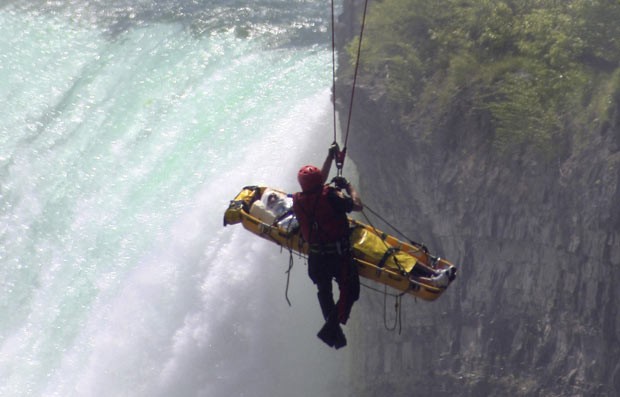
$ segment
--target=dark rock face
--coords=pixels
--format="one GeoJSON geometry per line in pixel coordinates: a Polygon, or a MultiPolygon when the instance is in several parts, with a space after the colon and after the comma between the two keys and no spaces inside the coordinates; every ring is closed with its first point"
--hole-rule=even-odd
{"type": "MultiPolygon", "coordinates": [[[[356,328],[349,331],[355,396],[620,396],[620,287],[620,99],[610,122],[581,144],[557,142],[570,148],[561,163],[540,161],[530,148],[504,158],[491,148],[487,123],[481,118],[472,118],[469,111],[458,111],[434,125],[403,127],[392,119],[389,107],[362,89],[356,91],[356,101],[347,149],[360,174],[360,191],[365,202],[416,241],[424,242],[434,254],[448,258],[460,267],[457,279],[438,301],[430,303],[402,297],[402,334],[385,331],[384,311],[388,327],[395,321],[394,302],[389,296],[385,308],[382,294],[366,289],[352,316],[356,328]]],[[[341,118],[345,121],[349,103],[340,106],[341,118]]]]}

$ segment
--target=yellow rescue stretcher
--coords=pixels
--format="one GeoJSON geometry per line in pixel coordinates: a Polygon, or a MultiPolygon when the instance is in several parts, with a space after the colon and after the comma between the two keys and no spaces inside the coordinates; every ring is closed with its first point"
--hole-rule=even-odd
{"type": "MultiPolygon", "coordinates": [[[[441,271],[449,270],[451,283],[456,273],[456,267],[447,260],[433,256],[424,247],[403,242],[370,226],[349,218],[351,230],[350,241],[354,260],[357,265],[360,276],[389,286],[403,293],[407,293],[428,301],[433,301],[441,295],[448,285],[436,285],[430,277],[425,277],[420,275],[437,273],[441,271]]],[[[308,245],[302,238],[295,218],[292,212],[292,199],[279,190],[258,186],[249,186],[243,188],[231,202],[224,216],[224,226],[241,223],[248,231],[279,245],[302,254],[308,254],[308,245]]]]}

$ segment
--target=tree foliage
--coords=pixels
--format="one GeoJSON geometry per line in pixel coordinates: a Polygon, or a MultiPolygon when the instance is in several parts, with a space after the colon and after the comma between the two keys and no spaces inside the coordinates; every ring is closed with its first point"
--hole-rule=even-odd
{"type": "MultiPolygon", "coordinates": [[[[403,119],[411,119],[430,98],[447,106],[465,92],[474,109],[492,115],[495,144],[502,149],[522,144],[533,144],[547,151],[553,149],[555,139],[568,132],[567,124],[575,128],[575,118],[583,123],[603,117],[609,110],[590,103],[604,103],[599,99],[598,84],[620,67],[620,2],[611,0],[384,0],[372,4],[368,14],[362,49],[362,82],[383,93],[403,119]],[[586,111],[602,113],[586,115],[586,111]]],[[[351,53],[357,50],[357,42],[348,46],[351,53]]]]}

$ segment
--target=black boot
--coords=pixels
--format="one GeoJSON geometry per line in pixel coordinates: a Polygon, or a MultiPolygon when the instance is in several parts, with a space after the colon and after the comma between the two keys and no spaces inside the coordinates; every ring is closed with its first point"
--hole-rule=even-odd
{"type": "Polygon", "coordinates": [[[318,333],[317,336],[320,339],[330,347],[334,347],[336,343],[336,330],[334,326],[327,321],[318,333]]]}
{"type": "Polygon", "coordinates": [[[338,322],[328,321],[321,329],[317,335],[318,337],[328,345],[337,349],[344,347],[347,343],[346,338],[338,322]]]}
{"type": "Polygon", "coordinates": [[[347,341],[342,329],[338,323],[336,327],[334,346],[335,349],[339,349],[346,346],[347,345],[347,341]]]}

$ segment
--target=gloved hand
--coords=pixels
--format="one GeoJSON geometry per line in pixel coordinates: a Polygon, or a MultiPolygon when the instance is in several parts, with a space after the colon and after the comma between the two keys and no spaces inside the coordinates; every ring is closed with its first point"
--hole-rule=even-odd
{"type": "Polygon", "coordinates": [[[335,159],[337,155],[340,151],[339,144],[338,146],[337,142],[333,142],[329,149],[329,156],[334,159],[335,159]]]}
{"type": "Polygon", "coordinates": [[[332,181],[338,189],[342,190],[343,189],[347,189],[349,185],[349,182],[344,177],[340,176],[337,176],[333,178],[332,181]]]}

